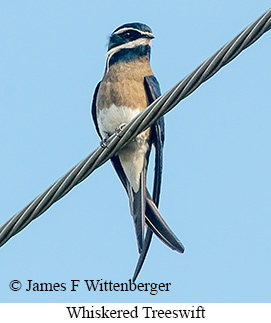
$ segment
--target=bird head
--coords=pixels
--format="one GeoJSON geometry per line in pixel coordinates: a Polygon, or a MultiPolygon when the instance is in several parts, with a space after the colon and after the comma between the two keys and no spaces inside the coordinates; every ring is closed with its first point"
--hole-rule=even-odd
{"type": "Polygon", "coordinates": [[[109,66],[117,62],[122,61],[129,61],[134,60],[140,57],[145,56],[150,57],[150,52],[151,42],[154,37],[151,28],[144,24],[140,23],[128,23],[121,26],[114,30],[109,39],[107,57],[108,64],[109,66]]]}

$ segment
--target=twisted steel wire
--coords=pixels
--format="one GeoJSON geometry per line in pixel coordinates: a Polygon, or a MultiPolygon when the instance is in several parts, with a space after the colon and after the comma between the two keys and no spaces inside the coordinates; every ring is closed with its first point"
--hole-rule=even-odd
{"type": "Polygon", "coordinates": [[[161,116],[165,114],[175,107],[180,101],[189,95],[204,82],[214,75],[220,69],[227,64],[271,28],[271,8],[260,17],[241,32],[232,40],[226,44],[212,56],[203,63],[163,95],[156,100],[141,113],[123,128],[118,134],[114,134],[109,138],[105,147],[99,147],[48,188],[47,190],[38,196],[24,208],[16,214],[0,228],[0,247],[6,243],[10,238],[19,232],[35,219],[43,213],[54,203],[60,199],[70,191],[73,187],[77,185],[90,175],[95,170],[108,160],[130,140],[147,128],[161,116]]]}

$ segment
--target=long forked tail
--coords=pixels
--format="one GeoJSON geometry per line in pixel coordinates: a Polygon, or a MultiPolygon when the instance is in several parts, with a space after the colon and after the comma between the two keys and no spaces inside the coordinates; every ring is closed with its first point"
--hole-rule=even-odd
{"type": "Polygon", "coordinates": [[[176,251],[180,253],[183,253],[185,249],[183,245],[176,236],[171,230],[162,217],[157,208],[155,204],[148,194],[146,205],[146,211],[145,220],[150,230],[147,230],[144,243],[143,249],[136,267],[132,280],[135,281],[140,271],[145,259],[146,255],[146,249],[148,249],[150,241],[152,236],[152,232],[156,234],[158,238],[164,242],[167,246],[176,251]]]}
{"type": "MultiPolygon", "coordinates": [[[[145,221],[148,226],[151,230],[151,232],[147,228],[146,238],[148,237],[150,243],[152,232],[156,234],[164,243],[172,249],[182,253],[184,252],[184,248],[182,244],[172,231],[170,229],[162,217],[157,208],[157,207],[151,198],[149,193],[146,189],[146,204],[145,221]]],[[[127,186],[127,179],[120,163],[118,156],[113,156],[111,160],[114,167],[126,191],[129,196],[129,189],[127,186]]],[[[147,253],[145,249],[146,248],[148,249],[149,245],[145,239],[143,248],[135,271],[133,278],[135,280],[142,266],[147,253]]]]}

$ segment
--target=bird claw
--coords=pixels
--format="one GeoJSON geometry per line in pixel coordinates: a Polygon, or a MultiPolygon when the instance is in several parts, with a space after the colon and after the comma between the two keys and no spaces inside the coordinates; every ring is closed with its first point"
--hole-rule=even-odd
{"type": "Polygon", "coordinates": [[[118,137],[120,133],[127,124],[128,123],[123,123],[119,125],[115,130],[115,133],[118,137]]]}
{"type": "MultiPolygon", "coordinates": [[[[106,137],[100,141],[100,146],[103,148],[107,148],[109,140],[110,135],[106,135],[108,136],[106,137]]],[[[115,130],[115,134],[119,137],[120,137],[120,134],[122,130],[127,124],[128,123],[123,123],[119,125],[115,130]]]]}
{"type": "Polygon", "coordinates": [[[102,140],[101,139],[100,144],[101,148],[107,148],[108,144],[108,138],[106,138],[102,140]]]}

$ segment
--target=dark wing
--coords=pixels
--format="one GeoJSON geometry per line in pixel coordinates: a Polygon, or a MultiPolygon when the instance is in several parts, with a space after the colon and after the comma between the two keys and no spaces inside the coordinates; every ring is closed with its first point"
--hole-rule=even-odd
{"type": "MultiPolygon", "coordinates": [[[[156,206],[158,207],[160,195],[161,187],[162,176],[163,158],[163,149],[165,136],[165,132],[164,117],[160,117],[156,122],[151,128],[151,141],[155,147],[155,168],[154,173],[153,196],[153,200],[156,206]]],[[[147,76],[144,80],[144,84],[149,104],[156,100],[161,94],[160,87],[158,82],[155,76],[147,76]]],[[[152,236],[152,230],[148,226],[145,238],[143,248],[138,260],[137,265],[133,277],[133,281],[135,281],[141,269],[147,254],[151,242],[152,236]]]]}
{"type": "MultiPolygon", "coordinates": [[[[144,173],[141,174],[141,178],[144,178],[143,183],[145,185],[140,185],[140,191],[132,196],[133,205],[141,205],[141,208],[136,212],[132,212],[136,228],[137,236],[139,236],[138,241],[139,247],[139,251],[141,255],[138,262],[135,273],[140,271],[150,245],[152,235],[152,231],[151,231],[148,226],[145,238],[144,240],[144,227],[141,226],[145,224],[145,217],[146,203],[145,199],[146,193],[146,165],[144,173]],[[140,198],[138,198],[139,202],[136,199],[137,194],[140,198]],[[142,198],[144,203],[141,202],[142,198]],[[141,221],[136,220],[140,219],[141,221]]],[[[154,175],[153,196],[153,200],[157,207],[158,207],[161,188],[162,173],[163,157],[164,135],[164,118],[160,117],[151,127],[150,138],[150,144],[154,144],[155,148],[155,171],[154,175]]],[[[160,87],[158,82],[156,78],[152,75],[144,78],[144,86],[148,101],[148,104],[150,104],[161,95],[160,87]]],[[[147,157],[147,163],[149,158],[147,157]]]]}
{"type": "Polygon", "coordinates": [[[96,87],[94,93],[93,97],[92,104],[91,112],[94,124],[97,132],[100,138],[102,139],[101,133],[100,133],[97,120],[97,115],[96,104],[97,96],[100,85],[101,82],[99,82],[96,87]]]}
{"type": "MultiPolygon", "coordinates": [[[[153,200],[157,207],[158,207],[161,188],[162,175],[163,159],[163,151],[165,136],[165,130],[164,117],[160,117],[151,128],[151,140],[155,147],[155,172],[154,176],[153,195],[153,200]]],[[[156,100],[161,94],[160,87],[158,82],[155,76],[147,76],[144,80],[145,88],[148,99],[149,104],[156,100]]]]}

